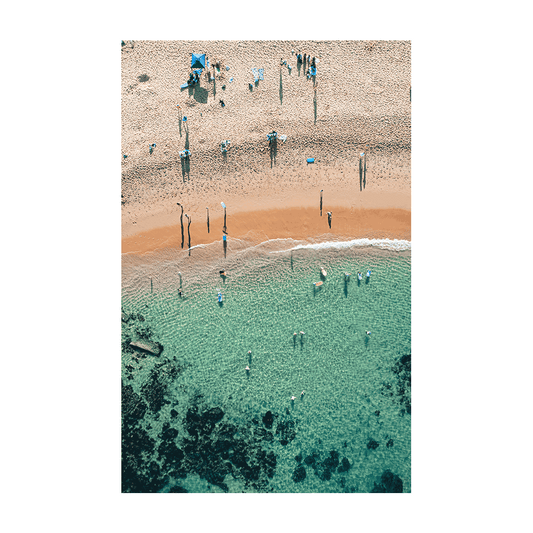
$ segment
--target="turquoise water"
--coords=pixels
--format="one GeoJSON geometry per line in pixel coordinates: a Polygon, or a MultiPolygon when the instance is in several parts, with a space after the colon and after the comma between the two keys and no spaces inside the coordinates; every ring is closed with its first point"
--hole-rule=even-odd
{"type": "Polygon", "coordinates": [[[410,387],[405,386],[406,371],[397,373],[400,358],[411,353],[410,251],[392,251],[366,246],[287,250],[288,245],[270,244],[262,247],[242,248],[224,259],[214,249],[204,250],[196,264],[181,251],[174,257],[154,258],[123,266],[123,311],[137,316],[123,324],[123,345],[144,335],[165,347],[160,356],[142,356],[123,348],[122,363],[123,386],[132,387],[128,405],[149,405],[155,394],[160,400],[140,418],[127,419],[137,428],[127,440],[130,444],[141,432],[148,442],[131,453],[138,456],[123,480],[140,471],[148,490],[141,484],[124,484],[123,491],[167,491],[178,486],[190,492],[370,492],[386,469],[401,478],[404,492],[411,491],[410,387]],[[201,413],[217,407],[224,413],[211,432],[191,444],[187,423],[189,409],[201,413]],[[214,458],[224,423],[235,429],[236,446],[214,458]],[[178,448],[179,468],[155,449],[166,439],[178,448]],[[370,283],[357,281],[357,272],[371,268],[370,283]],[[263,462],[263,452],[275,454],[275,469],[263,462]],[[328,271],[323,286],[315,289],[312,282],[320,281],[320,266],[328,271]],[[262,422],[267,410],[275,415],[271,430],[262,422]],[[305,469],[305,480],[294,481],[294,473],[298,466],[305,469]],[[240,470],[235,449],[241,450],[247,466],[240,470]],[[184,298],[178,297],[179,269],[183,275],[184,298]],[[246,467],[258,463],[259,477],[246,467]],[[216,297],[219,289],[225,298],[220,306],[216,297]],[[225,281],[217,272],[223,268],[228,271],[225,281]],[[349,283],[344,282],[344,271],[352,273],[349,283]]]}

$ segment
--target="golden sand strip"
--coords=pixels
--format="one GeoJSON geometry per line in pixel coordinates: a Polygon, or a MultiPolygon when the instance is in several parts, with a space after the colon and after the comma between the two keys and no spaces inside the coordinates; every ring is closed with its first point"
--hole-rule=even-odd
{"type": "MultiPolygon", "coordinates": [[[[344,207],[328,207],[332,214],[332,222],[330,230],[326,210],[320,215],[318,207],[299,207],[240,212],[227,216],[227,230],[228,238],[246,238],[255,243],[278,238],[291,238],[297,240],[304,240],[321,237],[321,240],[333,240],[363,238],[372,238],[411,239],[411,211],[403,209],[352,209],[344,207]]],[[[142,254],[167,248],[181,247],[181,226],[177,224],[151,229],[122,239],[122,253],[142,254]]],[[[191,246],[215,242],[222,240],[224,221],[223,216],[210,220],[210,234],[207,230],[207,221],[205,216],[201,222],[197,217],[190,225],[191,246]]],[[[184,217],[184,248],[188,243],[187,220],[184,217]]]]}

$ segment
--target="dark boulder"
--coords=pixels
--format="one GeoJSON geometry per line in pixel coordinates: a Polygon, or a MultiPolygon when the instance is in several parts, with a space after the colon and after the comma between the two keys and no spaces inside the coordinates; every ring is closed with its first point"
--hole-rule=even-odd
{"type": "Polygon", "coordinates": [[[389,470],[385,470],[381,476],[381,480],[379,484],[374,483],[374,487],[371,491],[371,493],[403,493],[403,483],[400,477],[394,474],[389,470]]]}
{"type": "Polygon", "coordinates": [[[304,466],[300,465],[294,471],[292,477],[293,481],[296,483],[303,481],[306,477],[306,470],[304,466]]]}
{"type": "Polygon", "coordinates": [[[393,439],[389,439],[386,444],[387,448],[392,447],[393,445],[393,439]]]}
{"type": "Polygon", "coordinates": [[[341,473],[342,472],[347,472],[351,467],[351,465],[349,461],[346,457],[344,457],[341,462],[341,465],[338,467],[337,472],[341,473]]]}
{"type": "Polygon", "coordinates": [[[298,454],[295,458],[295,460],[299,463],[301,463],[302,459],[302,455],[300,454],[298,454]]]}
{"type": "Polygon", "coordinates": [[[379,446],[379,443],[373,439],[370,439],[368,443],[367,444],[367,448],[370,449],[374,450],[375,449],[379,446]]]}
{"type": "Polygon", "coordinates": [[[273,424],[273,415],[271,411],[267,411],[265,415],[264,415],[262,419],[265,426],[269,429],[271,429],[273,424]]]}

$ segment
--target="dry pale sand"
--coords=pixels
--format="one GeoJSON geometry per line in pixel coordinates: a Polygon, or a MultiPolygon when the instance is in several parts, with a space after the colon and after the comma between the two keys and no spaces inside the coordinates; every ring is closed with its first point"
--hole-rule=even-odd
{"type": "Polygon", "coordinates": [[[229,238],[249,234],[274,238],[281,236],[314,237],[320,234],[348,237],[379,235],[403,238],[410,233],[410,215],[397,210],[410,211],[411,104],[410,99],[410,41],[137,41],[122,47],[122,152],[128,156],[122,163],[122,221],[123,251],[144,251],[160,246],[176,246],[175,236],[180,234],[178,201],[192,217],[191,244],[221,239],[221,200],[227,205],[229,238]],[[178,87],[188,79],[191,53],[206,53],[211,63],[219,60],[223,66],[212,82],[203,75],[199,86],[182,90],[178,87]],[[297,66],[296,54],[299,50],[318,58],[316,82],[306,79],[304,68],[297,66]],[[271,152],[265,135],[272,130],[288,136],[286,143],[279,142],[276,153],[271,152]],[[318,213],[320,189],[324,190],[324,211],[334,211],[332,230],[318,213]],[[249,90],[253,67],[265,68],[265,79],[249,90]],[[360,183],[359,155],[362,150],[367,154],[366,183],[360,183]],[[191,152],[190,165],[183,165],[177,153],[187,147],[191,152]],[[225,157],[218,145],[226,138],[233,144],[225,157]],[[210,209],[212,233],[206,233],[206,206],[210,209]],[[294,68],[279,66],[282,57],[294,68]],[[147,150],[150,143],[157,145],[152,154],[147,150]],[[315,164],[306,164],[307,157],[315,157],[315,164]],[[184,124],[180,119],[183,114],[189,119],[184,124]],[[227,104],[223,109],[219,103],[220,98],[227,104]],[[271,209],[284,210],[276,215],[271,209]]]}

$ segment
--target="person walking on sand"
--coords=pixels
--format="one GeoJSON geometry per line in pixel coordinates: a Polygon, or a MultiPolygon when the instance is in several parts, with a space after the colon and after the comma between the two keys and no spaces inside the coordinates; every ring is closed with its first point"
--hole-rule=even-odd
{"type": "Polygon", "coordinates": [[[329,228],[331,229],[331,222],[332,216],[332,212],[327,212],[329,228]]]}

